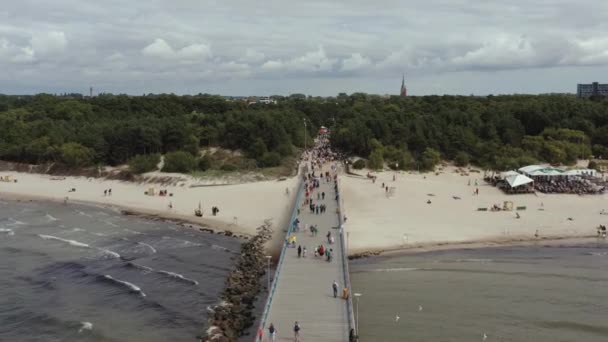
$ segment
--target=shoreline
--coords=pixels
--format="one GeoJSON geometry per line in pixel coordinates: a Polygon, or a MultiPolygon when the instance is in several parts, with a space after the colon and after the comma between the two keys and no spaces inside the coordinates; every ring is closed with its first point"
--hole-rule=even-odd
{"type": "MultiPolygon", "coordinates": [[[[568,243],[568,245],[579,245],[598,241],[597,236],[593,235],[558,235],[536,238],[530,238],[494,239],[476,240],[456,242],[441,242],[419,243],[401,247],[370,249],[356,252],[348,256],[349,261],[377,257],[387,257],[441,251],[449,251],[467,249],[481,249],[499,247],[525,247],[529,246],[550,247],[565,247],[564,243],[568,243]]],[[[599,240],[608,244],[608,240],[603,239],[599,240]]]]}
{"type": "MultiPolygon", "coordinates": [[[[250,239],[252,235],[238,230],[234,231],[227,229],[232,224],[227,224],[213,220],[203,219],[199,221],[177,214],[165,214],[154,210],[114,204],[102,203],[84,200],[68,200],[67,205],[74,204],[98,208],[109,209],[114,211],[121,215],[130,216],[153,221],[161,221],[178,225],[185,228],[196,229],[202,232],[213,234],[220,234],[241,239],[244,241],[250,239]]],[[[11,202],[45,202],[57,204],[62,204],[64,201],[54,197],[6,192],[0,191],[0,200],[11,202]]]]}

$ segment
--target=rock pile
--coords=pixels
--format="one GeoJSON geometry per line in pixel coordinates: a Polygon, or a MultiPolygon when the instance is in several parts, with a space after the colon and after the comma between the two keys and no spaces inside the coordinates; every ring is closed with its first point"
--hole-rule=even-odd
{"type": "Polygon", "coordinates": [[[211,314],[208,322],[210,327],[200,339],[204,342],[229,342],[236,341],[247,329],[253,325],[255,318],[252,313],[256,298],[262,288],[261,280],[266,271],[266,264],[264,246],[270,239],[272,235],[271,223],[267,220],[264,225],[257,228],[257,234],[248,241],[242,244],[241,253],[235,269],[230,273],[226,281],[226,286],[221,296],[221,303],[210,310],[211,314]]]}

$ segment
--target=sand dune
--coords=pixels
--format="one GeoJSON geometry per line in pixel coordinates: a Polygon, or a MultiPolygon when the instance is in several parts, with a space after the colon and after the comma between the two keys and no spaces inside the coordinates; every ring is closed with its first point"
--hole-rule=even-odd
{"type": "Polygon", "coordinates": [[[349,249],[351,254],[364,251],[414,247],[420,245],[429,245],[445,243],[492,241],[499,242],[522,239],[533,239],[537,229],[542,237],[577,237],[595,235],[598,224],[608,224],[608,216],[598,214],[603,209],[608,210],[608,195],[590,195],[586,196],[553,194],[506,195],[501,191],[483,182],[481,173],[472,173],[468,176],[462,176],[449,166],[438,175],[385,172],[377,173],[378,177],[374,185],[371,180],[345,176],[341,178],[342,196],[347,220],[346,229],[349,233],[349,249]],[[521,218],[517,220],[515,212],[478,212],[477,207],[490,207],[494,204],[502,205],[504,201],[512,201],[515,206],[527,206],[526,210],[520,212],[521,218]],[[388,199],[381,187],[383,182],[396,189],[395,195],[388,199]],[[479,184],[479,195],[473,195],[475,178],[479,184]],[[396,181],[391,180],[396,173],[396,181]],[[471,178],[471,186],[466,185],[471,178]]]}

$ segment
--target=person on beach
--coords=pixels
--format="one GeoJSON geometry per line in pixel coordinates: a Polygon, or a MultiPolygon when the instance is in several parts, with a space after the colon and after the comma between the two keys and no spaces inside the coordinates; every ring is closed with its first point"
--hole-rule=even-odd
{"type": "Polygon", "coordinates": [[[325,252],[324,246],[322,245],[321,244],[318,250],[319,255],[322,257],[324,256],[325,252]]]}
{"type": "Polygon", "coordinates": [[[322,192],[321,195],[321,196],[324,201],[325,193],[326,192],[322,192]]]}
{"type": "Polygon", "coordinates": [[[298,323],[297,320],[294,325],[294,340],[295,342],[299,342],[300,341],[299,336],[300,338],[300,332],[301,328],[298,323]]]}
{"type": "Polygon", "coordinates": [[[302,254],[302,249],[301,245],[298,245],[298,250],[297,248],[298,254],[298,258],[300,258],[302,254]]]}
{"type": "Polygon", "coordinates": [[[107,190],[104,190],[104,196],[107,196],[107,190]]]}
{"type": "Polygon", "coordinates": [[[112,194],[112,189],[110,189],[112,188],[108,189],[108,195],[111,196],[112,194]]]}
{"type": "Polygon", "coordinates": [[[329,244],[331,241],[331,233],[329,230],[326,236],[328,241],[329,244]]]}
{"type": "Polygon", "coordinates": [[[276,338],[276,330],[273,324],[274,323],[271,323],[268,329],[269,331],[269,335],[270,341],[275,342],[276,338]]]}
{"type": "Polygon", "coordinates": [[[302,253],[302,257],[305,258],[307,253],[307,251],[306,247],[304,247],[302,253]]]}
{"type": "Polygon", "coordinates": [[[326,260],[327,262],[331,262],[332,255],[333,253],[333,249],[330,249],[326,251],[326,260]]]}
{"type": "Polygon", "coordinates": [[[332,285],[334,298],[337,298],[338,288],[338,283],[334,280],[333,284],[332,285]]]}

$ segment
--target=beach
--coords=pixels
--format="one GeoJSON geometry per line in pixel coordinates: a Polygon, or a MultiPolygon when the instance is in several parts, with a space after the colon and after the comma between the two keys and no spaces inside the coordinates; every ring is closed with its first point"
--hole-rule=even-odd
{"type": "Polygon", "coordinates": [[[347,217],[345,229],[348,233],[350,255],[371,251],[381,251],[418,248],[433,249],[466,244],[476,247],[541,239],[552,239],[586,237],[595,236],[597,225],[608,223],[608,216],[599,214],[602,209],[608,209],[608,194],[583,196],[560,194],[535,194],[507,195],[500,190],[484,182],[482,172],[469,172],[468,176],[464,176],[454,167],[448,166],[434,173],[382,172],[372,174],[377,176],[375,183],[365,177],[367,170],[357,170],[363,177],[343,175],[340,181],[344,210],[347,217]],[[513,211],[490,211],[490,207],[497,203],[502,209],[505,201],[513,202],[513,211]],[[383,185],[395,188],[393,196],[387,197],[383,185]],[[477,211],[483,207],[488,208],[488,211],[477,211]],[[525,205],[525,210],[514,210],[525,205]],[[479,188],[479,196],[473,193],[479,188]],[[521,218],[515,217],[518,212],[521,218]]]}
{"type": "MultiPolygon", "coordinates": [[[[182,180],[173,185],[165,185],[150,183],[138,183],[96,178],[74,177],[58,177],[49,175],[14,172],[0,172],[0,177],[9,176],[18,182],[0,182],[0,197],[8,199],[26,198],[46,200],[63,201],[67,197],[69,203],[85,203],[125,209],[142,214],[186,221],[208,227],[216,231],[229,231],[236,234],[251,235],[255,234],[256,228],[263,224],[265,220],[271,220],[274,232],[282,232],[287,223],[298,183],[298,178],[294,177],[279,181],[267,181],[230,185],[218,185],[210,183],[204,183],[200,180],[184,175],[179,175],[182,180]],[[200,202],[204,217],[200,218],[194,215],[194,210],[198,208],[200,202]],[[219,208],[219,213],[213,217],[211,208],[215,206],[219,208]],[[167,196],[158,196],[159,190],[167,190],[167,196]],[[154,190],[155,195],[146,195],[150,190],[154,190]],[[104,191],[110,189],[112,193],[104,195],[104,191]],[[284,191],[289,188],[289,195],[284,191]]],[[[283,234],[275,234],[275,240],[282,240],[283,234]]]]}

